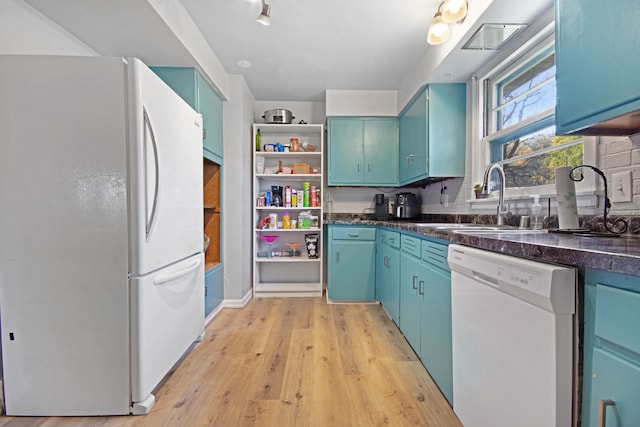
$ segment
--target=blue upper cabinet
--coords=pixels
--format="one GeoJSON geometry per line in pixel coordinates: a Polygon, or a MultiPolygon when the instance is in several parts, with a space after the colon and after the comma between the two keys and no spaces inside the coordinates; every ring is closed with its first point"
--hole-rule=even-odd
{"type": "Polygon", "coordinates": [[[397,165],[398,151],[398,119],[391,117],[333,117],[328,119],[328,185],[357,186],[395,186],[398,182],[398,169],[397,165]]]}
{"type": "Polygon", "coordinates": [[[200,73],[195,68],[171,67],[151,67],[153,71],[193,108],[203,116],[204,131],[203,142],[204,156],[217,163],[222,165],[223,153],[223,104],[221,99],[200,73]]]}
{"type": "Polygon", "coordinates": [[[640,9],[636,0],[620,0],[612,3],[599,0],[556,0],[556,75],[557,85],[556,130],[558,134],[613,135],[628,135],[640,132],[640,90],[640,79],[637,74],[640,67],[640,56],[638,52],[639,34],[637,28],[640,21],[640,9]]]}
{"type": "Polygon", "coordinates": [[[463,82],[454,84],[431,84],[419,92],[401,114],[399,120],[400,131],[399,138],[399,184],[404,185],[427,178],[464,177],[465,171],[466,133],[466,86],[463,82]]]}

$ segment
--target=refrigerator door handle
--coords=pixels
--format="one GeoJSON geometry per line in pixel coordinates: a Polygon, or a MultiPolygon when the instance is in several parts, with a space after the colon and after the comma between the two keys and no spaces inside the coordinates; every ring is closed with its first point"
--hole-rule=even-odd
{"type": "Polygon", "coordinates": [[[157,145],[152,125],[145,106],[143,104],[143,117],[145,125],[149,130],[154,155],[155,169],[155,184],[153,204],[150,216],[147,221],[146,226],[146,240],[149,241],[151,231],[152,227],[155,222],[157,214],[157,207],[159,188],[159,165],[157,145]]]}
{"type": "Polygon", "coordinates": [[[169,282],[171,282],[189,274],[194,271],[199,267],[201,263],[201,259],[197,259],[193,264],[186,268],[182,270],[177,272],[159,276],[153,280],[154,285],[163,285],[169,282]]]}

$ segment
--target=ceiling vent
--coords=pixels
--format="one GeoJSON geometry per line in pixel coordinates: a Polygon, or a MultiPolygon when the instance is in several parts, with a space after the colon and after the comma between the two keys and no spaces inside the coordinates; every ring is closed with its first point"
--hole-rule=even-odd
{"type": "Polygon", "coordinates": [[[527,26],[526,24],[483,24],[473,35],[461,49],[474,50],[498,50],[506,44],[506,43],[527,26]]]}

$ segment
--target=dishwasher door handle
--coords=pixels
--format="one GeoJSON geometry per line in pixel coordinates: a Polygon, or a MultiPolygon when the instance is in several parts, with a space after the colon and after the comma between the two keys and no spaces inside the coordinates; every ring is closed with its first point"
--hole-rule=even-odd
{"type": "Polygon", "coordinates": [[[478,281],[482,283],[497,289],[501,288],[500,287],[498,280],[494,278],[475,271],[473,271],[473,278],[478,281]]]}

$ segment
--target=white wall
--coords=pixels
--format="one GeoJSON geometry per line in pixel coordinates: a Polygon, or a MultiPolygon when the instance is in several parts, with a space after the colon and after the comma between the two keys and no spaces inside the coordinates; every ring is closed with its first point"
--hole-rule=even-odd
{"type": "Polygon", "coordinates": [[[225,286],[225,304],[234,305],[245,297],[252,287],[252,243],[253,239],[252,216],[253,203],[252,198],[252,126],[254,119],[254,98],[242,76],[238,75],[229,75],[229,100],[224,105],[224,155],[223,178],[223,242],[225,286]]]}
{"type": "Polygon", "coordinates": [[[36,54],[86,56],[99,56],[95,51],[21,0],[0,0],[0,54],[36,54]]]}
{"type": "Polygon", "coordinates": [[[291,111],[294,117],[293,123],[296,124],[303,120],[310,124],[323,124],[325,120],[325,102],[302,102],[280,101],[256,101],[254,105],[254,123],[264,123],[263,115],[265,111],[275,109],[285,109],[291,111]]]}
{"type": "Polygon", "coordinates": [[[397,104],[398,106],[397,91],[383,90],[327,90],[325,95],[326,107],[326,116],[396,116],[398,113],[397,104]]]}

